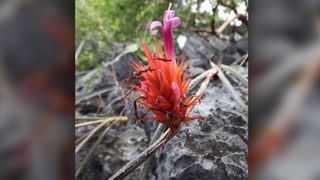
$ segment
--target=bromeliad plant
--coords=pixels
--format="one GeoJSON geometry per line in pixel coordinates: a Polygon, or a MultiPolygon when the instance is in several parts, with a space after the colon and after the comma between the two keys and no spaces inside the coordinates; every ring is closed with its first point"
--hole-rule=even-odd
{"type": "MultiPolygon", "coordinates": [[[[210,71],[206,79],[197,92],[196,95],[187,96],[186,90],[187,91],[191,83],[191,79],[186,79],[186,73],[188,69],[188,66],[183,66],[185,58],[175,58],[174,45],[172,37],[172,29],[178,27],[180,23],[180,18],[175,16],[174,11],[168,10],[164,13],[163,24],[158,21],[151,22],[150,31],[152,35],[156,35],[157,31],[157,27],[161,29],[163,39],[164,53],[162,50],[162,45],[155,40],[155,52],[152,54],[145,43],[142,43],[143,50],[148,62],[148,66],[141,62],[137,63],[131,61],[130,64],[135,70],[135,75],[126,81],[133,87],[126,96],[135,89],[139,95],[134,101],[135,111],[138,120],[151,120],[158,121],[168,126],[170,130],[166,130],[161,136],[163,124],[158,127],[151,141],[151,145],[135,158],[129,162],[114,174],[109,180],[122,179],[154,154],[158,149],[162,147],[171,139],[175,136],[182,123],[196,119],[200,119],[202,117],[192,117],[188,116],[188,113],[193,106],[200,100],[200,97],[207,84],[214,73],[210,71]],[[146,110],[144,114],[141,117],[137,112],[138,105],[144,106],[146,110]],[[154,117],[144,117],[149,111],[153,111],[154,117]],[[138,80],[138,83],[133,83],[133,79],[138,80]]],[[[143,167],[140,175],[140,179],[145,179],[150,167],[150,161],[147,161],[143,167]]]]}
{"type": "Polygon", "coordinates": [[[149,29],[154,38],[155,48],[155,52],[151,53],[146,43],[142,43],[143,50],[149,64],[149,67],[142,62],[138,63],[131,61],[130,64],[135,70],[133,77],[126,80],[132,86],[132,90],[136,90],[140,96],[134,100],[135,114],[138,120],[154,120],[167,125],[173,133],[175,132],[182,122],[198,119],[200,117],[190,117],[187,113],[189,109],[197,103],[200,98],[199,96],[187,96],[186,92],[192,79],[186,79],[186,73],[189,67],[189,66],[183,67],[185,58],[176,58],[174,48],[172,33],[172,29],[178,27],[181,22],[179,17],[175,17],[175,12],[172,10],[168,10],[164,12],[163,24],[159,21],[152,22],[149,29]],[[162,50],[162,45],[155,40],[155,36],[159,27],[161,29],[164,48],[164,53],[162,50]],[[143,106],[147,109],[141,117],[137,110],[138,104],[143,106]],[[144,117],[151,110],[155,116],[151,117],[144,117]],[[131,80],[138,78],[139,83],[135,83],[131,80]]]}

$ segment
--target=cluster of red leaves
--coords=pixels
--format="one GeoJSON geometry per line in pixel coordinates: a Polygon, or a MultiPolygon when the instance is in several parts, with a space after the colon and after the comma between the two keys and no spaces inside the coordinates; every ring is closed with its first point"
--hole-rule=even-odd
{"type": "Polygon", "coordinates": [[[142,43],[144,52],[149,64],[149,68],[141,62],[140,63],[130,62],[130,64],[135,70],[136,77],[141,77],[139,79],[140,85],[136,84],[130,81],[129,84],[139,93],[139,97],[135,101],[135,103],[142,105],[148,110],[152,111],[155,116],[153,117],[147,117],[140,120],[154,120],[166,124],[174,132],[182,122],[198,119],[198,117],[191,117],[187,116],[188,109],[197,103],[200,97],[195,96],[186,97],[186,92],[190,84],[191,80],[186,78],[186,73],[188,66],[183,68],[184,58],[179,63],[174,59],[165,59],[162,49],[156,41],[156,49],[154,54],[152,54],[145,43],[142,43]]]}

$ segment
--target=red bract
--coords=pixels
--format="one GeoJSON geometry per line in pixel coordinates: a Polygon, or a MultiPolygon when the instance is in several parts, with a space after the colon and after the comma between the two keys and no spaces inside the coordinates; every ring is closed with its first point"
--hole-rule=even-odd
{"type": "MultiPolygon", "coordinates": [[[[172,52],[173,45],[167,43],[173,43],[172,38],[172,28],[177,27],[177,19],[174,15],[174,11],[167,12],[166,10],[164,21],[164,27],[162,27],[162,32],[166,55],[165,57],[160,44],[155,41],[156,47],[154,54],[152,54],[145,43],[142,43],[143,50],[149,64],[149,68],[141,62],[140,63],[130,62],[130,64],[135,70],[135,77],[139,77],[140,86],[130,81],[129,84],[139,93],[139,97],[135,101],[135,103],[145,106],[148,111],[152,111],[155,116],[141,119],[144,120],[155,120],[168,125],[172,131],[175,131],[178,126],[183,122],[189,121],[198,118],[194,117],[189,117],[187,114],[188,109],[197,103],[200,97],[192,96],[186,97],[186,91],[188,88],[191,81],[186,78],[186,72],[189,67],[183,67],[184,59],[177,63],[173,50],[172,52]],[[176,23],[173,25],[167,23],[176,23]],[[169,26],[170,29],[165,29],[169,26]]],[[[153,31],[154,26],[150,26],[150,30],[153,31]]],[[[160,22],[156,23],[162,26],[160,22]]],[[[180,18],[179,21],[178,26],[180,23],[180,18]]]]}

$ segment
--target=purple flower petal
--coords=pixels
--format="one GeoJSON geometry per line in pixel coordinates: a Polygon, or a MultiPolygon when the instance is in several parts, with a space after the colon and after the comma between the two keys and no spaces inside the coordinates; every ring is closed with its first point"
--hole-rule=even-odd
{"type": "Polygon", "coordinates": [[[166,10],[164,16],[163,22],[165,25],[167,21],[175,16],[175,11],[173,10],[166,10]]]}
{"type": "Polygon", "coordinates": [[[181,21],[179,17],[175,17],[171,19],[172,27],[175,28],[179,26],[181,22],[181,21]]]}
{"type": "Polygon", "coordinates": [[[153,21],[150,25],[150,26],[149,30],[152,35],[157,35],[155,34],[159,31],[154,29],[154,28],[161,27],[162,27],[162,25],[160,21],[153,21]]]}
{"type": "Polygon", "coordinates": [[[157,21],[155,21],[151,23],[149,31],[150,31],[152,35],[155,35],[156,34],[158,30],[156,30],[153,28],[161,27],[164,46],[166,57],[168,59],[175,60],[174,46],[172,33],[172,29],[177,27],[180,25],[181,21],[179,17],[175,17],[175,11],[173,10],[166,10],[164,14],[163,23],[162,25],[161,22],[157,21]]]}

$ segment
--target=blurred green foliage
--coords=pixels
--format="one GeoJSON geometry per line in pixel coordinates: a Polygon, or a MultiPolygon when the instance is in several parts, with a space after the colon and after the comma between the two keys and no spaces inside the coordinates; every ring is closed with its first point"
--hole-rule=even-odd
{"type": "MultiPolygon", "coordinates": [[[[206,12],[200,13],[200,4],[204,2],[204,0],[176,0],[172,1],[164,0],[76,0],[76,46],[78,47],[83,41],[83,47],[76,61],[76,69],[78,72],[95,68],[100,66],[103,61],[109,60],[114,57],[113,50],[113,46],[114,42],[125,42],[129,41],[139,43],[143,40],[147,42],[151,42],[151,37],[147,30],[148,24],[154,20],[162,20],[164,10],[168,8],[169,2],[173,3],[172,9],[176,10],[176,12],[182,20],[182,24],[176,31],[192,31],[199,28],[208,30],[210,32],[211,24],[214,20],[214,24],[221,24],[218,13],[211,15],[206,12]],[[191,10],[196,6],[196,12],[191,10]]],[[[212,5],[216,4],[216,0],[209,1],[212,5]]],[[[237,0],[234,2],[242,1],[244,0],[237,0]]],[[[139,58],[139,53],[136,54],[139,58]]],[[[226,11],[231,11],[227,9],[226,11]]]]}

